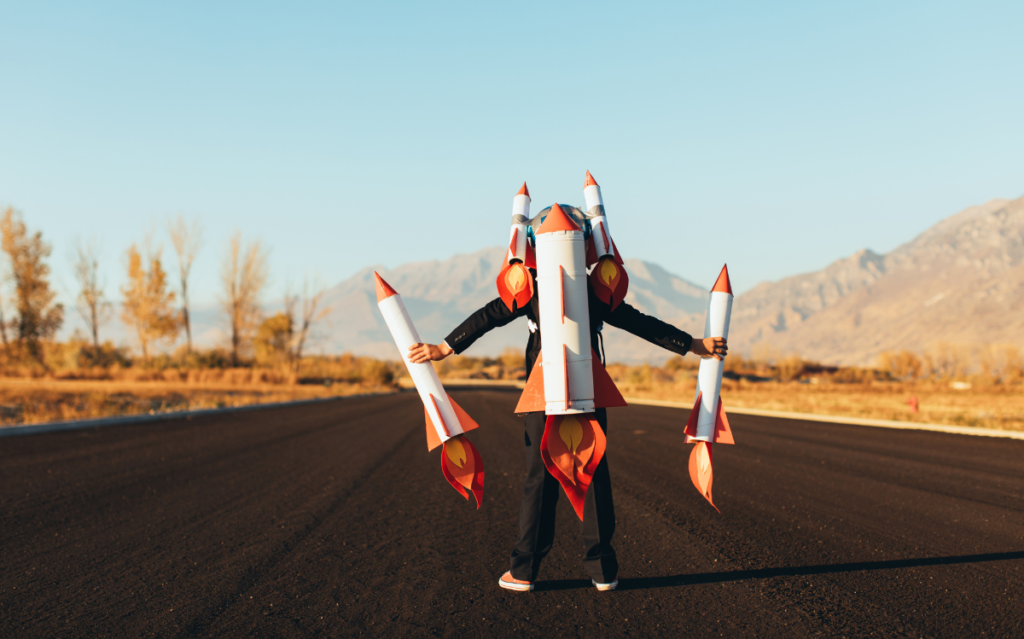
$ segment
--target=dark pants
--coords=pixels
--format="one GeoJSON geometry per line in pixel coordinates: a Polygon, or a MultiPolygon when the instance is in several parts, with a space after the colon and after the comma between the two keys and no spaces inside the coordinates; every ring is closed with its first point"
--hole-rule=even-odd
{"type": "MultiPolygon", "coordinates": [[[[557,480],[546,470],[539,452],[547,416],[543,413],[529,413],[526,418],[526,460],[527,470],[520,516],[520,535],[511,554],[511,573],[516,579],[534,581],[542,561],[552,548],[555,526],[555,511],[561,488],[557,480]]],[[[591,578],[600,583],[609,583],[617,577],[618,567],[615,552],[611,545],[615,527],[615,519],[607,457],[605,456],[597,468],[585,499],[581,529],[585,550],[583,563],[591,578]]],[[[598,409],[595,416],[603,431],[607,433],[606,409],[598,409]]]]}

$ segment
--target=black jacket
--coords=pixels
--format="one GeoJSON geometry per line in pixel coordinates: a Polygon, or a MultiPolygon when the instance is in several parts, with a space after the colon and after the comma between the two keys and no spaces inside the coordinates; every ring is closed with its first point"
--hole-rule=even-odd
{"type": "MultiPolygon", "coordinates": [[[[689,351],[692,341],[690,335],[656,318],[643,314],[624,301],[613,311],[595,296],[588,281],[588,286],[591,342],[595,352],[603,354],[599,346],[598,335],[604,322],[624,330],[677,354],[684,355],[689,351]]],[[[491,329],[507,325],[515,319],[524,316],[539,326],[539,307],[538,296],[534,295],[527,307],[511,312],[500,297],[490,302],[470,316],[446,337],[445,342],[459,355],[491,329]]],[[[539,329],[531,334],[526,349],[526,372],[529,377],[541,348],[541,337],[539,329]]]]}

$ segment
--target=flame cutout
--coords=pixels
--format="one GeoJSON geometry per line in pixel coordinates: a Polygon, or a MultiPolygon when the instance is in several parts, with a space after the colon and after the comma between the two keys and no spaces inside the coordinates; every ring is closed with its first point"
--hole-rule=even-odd
{"type": "Polygon", "coordinates": [[[516,261],[503,267],[498,276],[496,283],[500,297],[509,309],[514,312],[518,308],[524,308],[533,297],[534,293],[533,279],[523,262],[516,261]]]}
{"type": "Polygon", "coordinates": [[[608,255],[601,258],[591,273],[590,278],[591,284],[595,294],[601,301],[610,306],[613,311],[625,298],[628,287],[628,277],[624,268],[613,256],[608,255]]]}
{"type": "Polygon", "coordinates": [[[508,270],[505,279],[509,289],[514,295],[518,294],[524,287],[529,276],[520,262],[512,265],[508,270]]]}
{"type": "Polygon", "coordinates": [[[541,456],[546,468],[559,482],[565,491],[578,517],[582,520],[585,498],[594,474],[604,455],[606,447],[606,438],[593,413],[581,415],[548,416],[541,444],[541,456]]]}
{"type": "Polygon", "coordinates": [[[711,446],[709,442],[700,441],[694,446],[689,459],[689,471],[692,482],[701,494],[716,510],[720,512],[713,502],[712,497],[713,469],[711,446]]]}
{"type": "Polygon", "coordinates": [[[447,480],[462,496],[468,500],[467,490],[473,493],[478,510],[482,504],[484,481],[484,469],[481,457],[470,441],[463,435],[458,435],[449,439],[443,444],[442,457],[442,472],[447,480]]]}

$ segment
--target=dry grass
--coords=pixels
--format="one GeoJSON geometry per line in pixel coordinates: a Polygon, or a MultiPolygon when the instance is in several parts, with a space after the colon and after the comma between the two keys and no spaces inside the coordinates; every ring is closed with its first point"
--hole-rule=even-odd
{"type": "MultiPolygon", "coordinates": [[[[219,375],[217,380],[201,381],[199,375],[179,377],[176,381],[128,381],[0,379],[0,426],[127,415],[229,407],[338,396],[392,390],[392,386],[379,386],[349,383],[319,384],[277,384],[254,381],[251,373],[246,380],[240,373],[234,376],[219,375]]],[[[191,371],[191,373],[210,373],[218,371],[191,371]]]]}
{"type": "MultiPolygon", "coordinates": [[[[952,390],[948,384],[930,383],[879,382],[856,384],[822,383],[818,384],[769,382],[763,383],[738,382],[725,380],[723,384],[722,399],[727,411],[730,406],[756,409],[952,425],[1024,431],[1024,390],[1019,386],[992,386],[967,390],[952,390]],[[918,397],[919,411],[914,413],[908,403],[911,397],[918,397]]],[[[695,382],[692,377],[677,382],[666,380],[660,382],[634,383],[624,380],[618,384],[623,395],[640,398],[690,402],[695,395],[695,382]]]]}

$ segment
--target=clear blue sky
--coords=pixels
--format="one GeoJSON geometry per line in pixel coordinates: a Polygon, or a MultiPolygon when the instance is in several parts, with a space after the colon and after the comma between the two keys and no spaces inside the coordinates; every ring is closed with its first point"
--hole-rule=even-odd
{"type": "Polygon", "coordinates": [[[512,196],[526,179],[538,210],[554,201],[580,204],[586,168],[601,182],[619,249],[707,286],[727,260],[737,289],[821,267],[862,247],[887,252],[949,214],[989,199],[1024,195],[1024,2],[560,3],[322,3],[4,3],[0,4],[0,205],[14,205],[54,246],[53,266],[65,292],[75,289],[66,260],[77,236],[101,238],[109,295],[117,297],[126,246],[177,213],[203,219],[207,239],[195,272],[195,302],[213,302],[223,247],[235,228],[270,245],[273,286],[268,302],[308,271],[335,283],[368,265],[440,258],[506,242],[512,196]]]}

